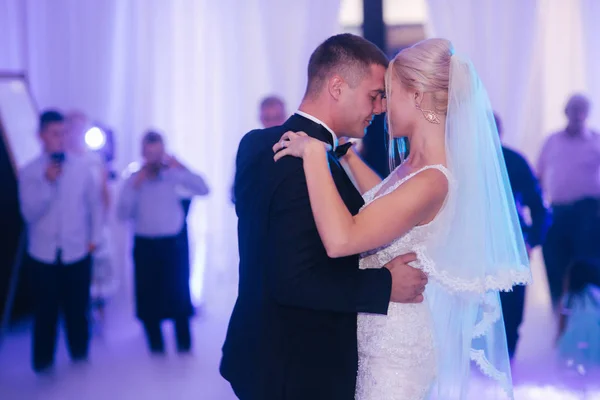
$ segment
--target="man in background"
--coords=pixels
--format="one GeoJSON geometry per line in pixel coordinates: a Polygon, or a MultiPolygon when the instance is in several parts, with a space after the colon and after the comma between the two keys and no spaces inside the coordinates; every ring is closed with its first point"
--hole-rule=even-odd
{"type": "Polygon", "coordinates": [[[568,267],[575,260],[600,257],[600,135],[588,127],[587,122],[591,106],[589,99],[582,95],[578,94],[571,97],[566,105],[565,112],[568,122],[565,129],[548,137],[539,156],[538,173],[543,188],[552,205],[553,220],[543,250],[553,306],[557,309],[563,291],[565,275],[568,267]]]}
{"type": "MultiPolygon", "coordinates": [[[[287,120],[287,115],[284,101],[279,97],[275,95],[271,95],[266,97],[261,101],[259,109],[259,119],[264,129],[282,125],[287,120]]],[[[235,197],[233,187],[231,188],[231,202],[235,204],[235,197]]]]}
{"type": "Polygon", "coordinates": [[[161,325],[164,320],[168,319],[174,321],[177,348],[180,353],[188,353],[192,346],[189,320],[193,313],[189,284],[190,273],[187,243],[181,239],[185,228],[185,211],[181,201],[179,189],[184,187],[189,195],[208,195],[209,190],[202,177],[190,171],[173,157],[166,154],[163,136],[151,130],[144,135],[142,142],[142,155],[145,163],[140,170],[132,175],[124,184],[117,207],[119,219],[132,221],[135,236],[133,249],[136,313],[144,327],[149,348],[152,353],[163,354],[165,349],[161,325]]]}
{"type": "Polygon", "coordinates": [[[284,101],[280,97],[273,95],[263,98],[260,104],[259,116],[261,124],[265,129],[270,127],[279,126],[283,124],[287,118],[287,115],[284,101]]]}
{"type": "MultiPolygon", "coordinates": [[[[520,224],[528,252],[537,246],[543,243],[549,224],[549,214],[544,204],[538,181],[524,156],[513,150],[503,146],[502,150],[512,191],[514,196],[520,224]]],[[[516,349],[519,336],[519,328],[522,322],[525,302],[525,294],[526,286],[514,286],[512,292],[501,292],[501,297],[509,354],[510,358],[513,359],[516,349]]],[[[500,138],[503,132],[502,122],[498,115],[494,114],[495,120],[500,138]]]]}
{"type": "Polygon", "coordinates": [[[83,361],[87,359],[89,339],[88,313],[90,294],[91,268],[91,257],[99,241],[101,233],[100,221],[102,210],[98,185],[94,184],[93,173],[88,163],[80,156],[65,151],[65,134],[64,117],[57,111],[47,111],[41,115],[39,133],[43,148],[42,154],[22,169],[19,175],[19,195],[21,210],[28,232],[28,253],[32,260],[34,306],[33,349],[33,368],[37,373],[49,370],[53,366],[57,335],[57,324],[60,311],[64,316],[68,348],[72,361],[83,361]]]}

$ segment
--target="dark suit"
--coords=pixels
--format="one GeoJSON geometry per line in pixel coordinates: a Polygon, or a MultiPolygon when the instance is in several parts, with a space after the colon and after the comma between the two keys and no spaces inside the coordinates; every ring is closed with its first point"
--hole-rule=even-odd
{"type": "MultiPolygon", "coordinates": [[[[240,143],[236,164],[235,192],[240,254],[238,298],[234,308],[223,350],[221,373],[231,384],[238,397],[243,400],[321,400],[353,400],[354,396],[357,361],[356,312],[387,313],[391,291],[391,275],[387,269],[358,270],[358,255],[336,259],[329,258],[321,241],[313,218],[301,159],[286,157],[274,164],[272,147],[287,130],[302,131],[322,141],[332,143],[332,136],[323,126],[295,114],[283,126],[249,132],[240,143]]],[[[364,201],[331,153],[329,159],[332,176],[345,203],[352,214],[357,214],[364,201]]]]}
{"type": "Polygon", "coordinates": [[[544,240],[550,224],[550,215],[544,204],[543,198],[539,183],[526,159],[519,153],[504,146],[502,149],[507,169],[508,176],[517,207],[518,215],[525,241],[532,248],[542,244],[544,240]],[[523,213],[523,208],[529,209],[531,223],[527,223],[523,213]]]}
{"type": "MultiPolygon", "coordinates": [[[[545,237],[549,224],[549,214],[544,204],[538,181],[526,159],[516,151],[503,147],[502,150],[506,165],[509,180],[517,208],[519,220],[525,241],[531,249],[541,244],[545,237]],[[529,209],[531,223],[528,223],[524,215],[524,207],[529,209]]],[[[519,338],[519,328],[522,322],[525,302],[525,286],[515,286],[511,292],[504,292],[500,293],[506,332],[509,355],[512,360],[514,356],[519,338]]]]}

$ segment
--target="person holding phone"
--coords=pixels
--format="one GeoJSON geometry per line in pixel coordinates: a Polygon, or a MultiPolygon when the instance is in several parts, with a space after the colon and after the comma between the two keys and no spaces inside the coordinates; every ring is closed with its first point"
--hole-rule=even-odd
{"type": "Polygon", "coordinates": [[[186,353],[191,350],[191,336],[189,320],[193,313],[189,285],[189,256],[183,234],[185,227],[185,214],[180,197],[180,190],[184,188],[189,195],[208,196],[209,190],[202,177],[190,171],[173,157],[166,154],[162,135],[151,130],[145,134],[142,140],[142,154],[144,163],[140,170],[130,176],[123,186],[117,206],[117,214],[120,219],[132,221],[135,238],[133,251],[136,313],[138,318],[143,324],[150,350],[154,354],[164,354],[164,343],[160,323],[167,318],[174,321],[178,352],[186,353]]]}
{"type": "Polygon", "coordinates": [[[100,218],[103,210],[97,185],[93,185],[92,170],[84,159],[74,154],[65,153],[64,127],[64,115],[51,109],[41,114],[39,133],[43,149],[41,154],[19,172],[19,196],[21,211],[28,232],[28,254],[32,261],[32,284],[34,296],[34,311],[32,365],[37,373],[47,372],[53,366],[57,337],[57,327],[59,312],[64,316],[68,348],[72,361],[84,361],[88,358],[89,336],[89,323],[88,318],[91,271],[91,255],[95,250],[101,234],[100,218]]]}

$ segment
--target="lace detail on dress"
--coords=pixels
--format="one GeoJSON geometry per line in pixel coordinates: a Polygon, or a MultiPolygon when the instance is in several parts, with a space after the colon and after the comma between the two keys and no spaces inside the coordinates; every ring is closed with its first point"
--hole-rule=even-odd
{"type": "MultiPolygon", "coordinates": [[[[356,400],[425,400],[428,396],[436,377],[436,355],[433,322],[428,303],[404,304],[390,303],[387,315],[359,314],[357,327],[359,359],[356,394],[356,400]]],[[[360,269],[380,268],[396,257],[409,251],[427,241],[433,222],[413,229],[387,246],[363,254],[360,263],[360,269]]],[[[390,193],[413,176],[426,169],[433,168],[440,169],[448,177],[442,166],[429,166],[385,187],[396,174],[393,174],[376,187],[363,195],[367,204],[390,193]]]]}
{"type": "MultiPolygon", "coordinates": [[[[477,366],[482,373],[488,377],[498,382],[510,398],[514,397],[510,380],[507,374],[500,371],[493,365],[489,362],[484,350],[471,348],[470,353],[470,358],[477,366]]],[[[488,334],[492,334],[492,328],[502,317],[500,301],[491,301],[487,297],[482,302],[482,307],[483,311],[481,320],[476,324],[473,330],[473,339],[480,338],[488,334]]]]}
{"type": "Polygon", "coordinates": [[[501,274],[492,275],[488,275],[483,278],[476,278],[467,280],[452,276],[445,271],[436,271],[435,262],[429,257],[424,246],[416,246],[413,250],[417,255],[421,268],[430,278],[434,279],[440,283],[448,290],[452,292],[468,292],[482,294],[491,291],[511,291],[514,285],[524,285],[532,283],[532,277],[530,271],[523,265],[521,271],[513,269],[507,270],[503,270],[501,274]]]}
{"type": "Polygon", "coordinates": [[[488,377],[500,383],[500,384],[505,391],[509,398],[514,398],[514,396],[511,383],[510,383],[507,375],[497,370],[489,361],[486,357],[484,350],[479,350],[471,349],[470,356],[471,360],[476,364],[481,372],[488,377]]]}
{"type": "Polygon", "coordinates": [[[502,318],[500,303],[496,301],[496,302],[491,301],[487,298],[482,301],[482,316],[481,320],[475,325],[473,335],[473,339],[479,338],[487,334],[492,326],[502,318]]]}
{"type": "MultiPolygon", "coordinates": [[[[431,311],[426,302],[419,304],[390,304],[387,316],[364,314],[359,314],[357,327],[359,356],[359,365],[356,395],[356,400],[408,399],[415,400],[426,399],[435,379],[436,365],[435,337],[431,311]]],[[[521,271],[512,269],[503,274],[489,275],[483,278],[465,279],[449,275],[446,271],[438,270],[428,251],[434,234],[443,227],[438,225],[439,218],[446,210],[446,203],[431,222],[414,228],[388,245],[365,253],[361,256],[360,269],[380,268],[402,254],[413,251],[417,254],[418,261],[410,265],[423,271],[449,293],[474,295],[481,299],[482,312],[473,330],[473,340],[489,333],[490,329],[501,317],[499,303],[486,302],[486,293],[510,290],[516,284],[523,284],[531,282],[531,273],[525,269],[521,271]]],[[[397,175],[395,171],[378,185],[364,194],[365,206],[394,191],[405,182],[424,170],[437,169],[445,175],[449,183],[449,198],[457,186],[450,172],[443,165],[430,165],[393,182],[397,175]]],[[[484,374],[500,383],[507,393],[512,393],[509,377],[495,368],[487,359],[484,351],[471,347],[470,358],[484,374]]]]}
{"type": "Polygon", "coordinates": [[[381,193],[378,192],[394,177],[395,177],[397,172],[400,167],[396,168],[389,176],[380,183],[368,191],[363,194],[363,198],[365,202],[365,206],[363,208],[370,203],[379,198],[389,194],[399,187],[401,185],[413,177],[422,172],[429,169],[436,169],[440,171],[445,175],[449,182],[452,181],[450,173],[443,165],[439,164],[433,165],[426,166],[400,179],[381,193]]]}
{"type": "Polygon", "coordinates": [[[359,315],[357,328],[359,341],[358,343],[359,359],[356,393],[356,400],[425,400],[435,379],[436,369],[435,346],[429,308],[424,302],[420,304],[391,304],[387,316],[368,314],[359,315]]]}

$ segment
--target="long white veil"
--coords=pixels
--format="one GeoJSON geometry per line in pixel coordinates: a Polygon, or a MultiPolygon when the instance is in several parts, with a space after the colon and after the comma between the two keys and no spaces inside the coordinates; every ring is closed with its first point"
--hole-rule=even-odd
{"type": "MultiPolygon", "coordinates": [[[[452,179],[446,204],[438,216],[438,229],[427,249],[417,249],[417,253],[430,279],[426,295],[432,309],[438,344],[438,379],[432,397],[445,400],[466,399],[468,390],[472,391],[476,373],[486,378],[486,387],[498,389],[499,397],[512,398],[512,383],[499,292],[511,290],[514,285],[528,284],[531,280],[528,258],[520,227],[489,99],[471,63],[455,54],[451,58],[448,113],[446,123],[446,149],[448,166],[452,179]]],[[[480,398],[491,398],[481,392],[480,398]]]]}

